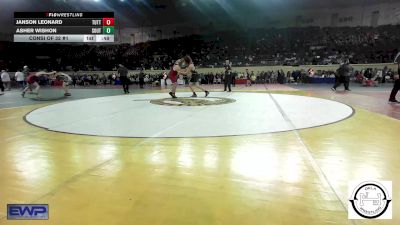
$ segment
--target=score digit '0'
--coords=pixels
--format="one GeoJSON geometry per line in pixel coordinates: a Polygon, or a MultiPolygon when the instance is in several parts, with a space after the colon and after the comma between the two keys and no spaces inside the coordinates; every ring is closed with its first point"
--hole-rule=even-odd
{"type": "Polygon", "coordinates": [[[112,26],[103,26],[103,34],[114,34],[114,27],[112,26]]]}
{"type": "Polygon", "coordinates": [[[114,26],[114,18],[103,18],[103,26],[114,26]]]}

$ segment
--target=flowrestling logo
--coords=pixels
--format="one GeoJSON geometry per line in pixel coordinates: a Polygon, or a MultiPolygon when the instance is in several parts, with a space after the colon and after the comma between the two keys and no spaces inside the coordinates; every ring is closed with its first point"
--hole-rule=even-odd
{"type": "Polygon", "coordinates": [[[47,204],[8,204],[7,207],[7,219],[10,220],[48,220],[49,218],[49,208],[47,204]]]}
{"type": "Polygon", "coordinates": [[[392,219],[392,203],[391,205],[392,197],[392,181],[366,181],[364,182],[349,182],[349,191],[348,214],[348,219],[392,219]]]}

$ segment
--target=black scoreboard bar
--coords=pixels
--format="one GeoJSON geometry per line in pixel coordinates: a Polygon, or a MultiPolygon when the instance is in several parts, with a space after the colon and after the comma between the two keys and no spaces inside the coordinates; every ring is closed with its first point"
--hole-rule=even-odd
{"type": "MultiPolygon", "coordinates": [[[[17,18],[15,19],[14,20],[14,26],[103,26],[103,20],[99,18],[85,18],[81,19],[71,18],[70,19],[60,18],[54,19],[56,18],[17,18]]],[[[105,24],[104,24],[104,26],[109,26],[105,24]]]]}
{"type": "Polygon", "coordinates": [[[14,18],[113,18],[114,16],[114,12],[14,12],[14,18]]]}
{"type": "Polygon", "coordinates": [[[114,18],[114,12],[14,12],[14,42],[114,42],[114,27],[115,23],[114,18]]]}

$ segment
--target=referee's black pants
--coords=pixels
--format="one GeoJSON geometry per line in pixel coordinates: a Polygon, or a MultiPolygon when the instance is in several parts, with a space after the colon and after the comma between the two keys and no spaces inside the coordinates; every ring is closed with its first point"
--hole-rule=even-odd
{"type": "Polygon", "coordinates": [[[4,92],[5,89],[3,83],[1,79],[0,80],[0,88],[1,92],[4,92]]]}
{"type": "Polygon", "coordinates": [[[121,76],[121,83],[123,87],[123,89],[125,94],[129,93],[129,84],[130,80],[126,77],[125,76],[121,76]]]}
{"type": "Polygon", "coordinates": [[[397,79],[394,84],[394,86],[391,92],[390,96],[389,101],[393,101],[396,100],[396,95],[400,89],[400,79],[397,79]]]}
{"type": "Polygon", "coordinates": [[[224,83],[224,91],[228,90],[227,89],[227,87],[230,92],[231,90],[231,88],[232,76],[225,76],[224,83]]]}
{"type": "Polygon", "coordinates": [[[332,87],[335,89],[340,86],[341,83],[343,83],[345,87],[345,90],[349,90],[350,77],[348,76],[343,76],[339,77],[336,77],[335,80],[335,85],[332,87]]]}

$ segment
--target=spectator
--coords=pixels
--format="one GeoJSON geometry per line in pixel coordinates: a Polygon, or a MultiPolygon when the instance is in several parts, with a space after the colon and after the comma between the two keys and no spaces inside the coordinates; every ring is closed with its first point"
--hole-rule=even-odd
{"type": "Polygon", "coordinates": [[[246,86],[251,86],[252,82],[251,81],[251,74],[247,68],[245,73],[246,77],[246,86]]]}
{"type": "Polygon", "coordinates": [[[17,82],[18,86],[18,88],[23,88],[24,84],[24,74],[20,71],[22,70],[17,70],[17,72],[15,74],[15,78],[17,82]]]}
{"type": "Polygon", "coordinates": [[[2,71],[1,75],[1,79],[4,84],[6,90],[9,91],[11,90],[11,81],[10,76],[6,70],[2,70],[1,73],[2,71]]]}

